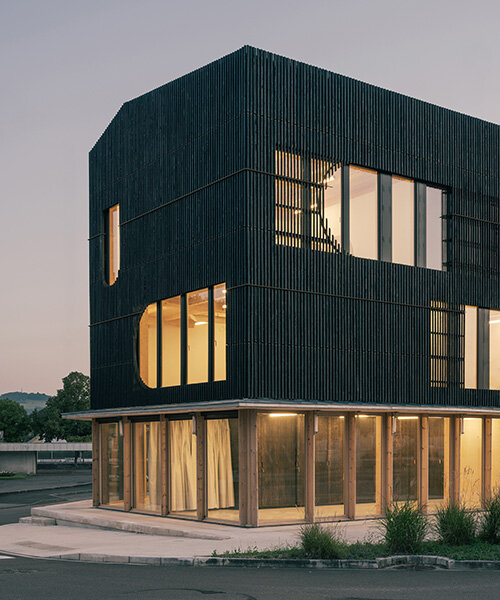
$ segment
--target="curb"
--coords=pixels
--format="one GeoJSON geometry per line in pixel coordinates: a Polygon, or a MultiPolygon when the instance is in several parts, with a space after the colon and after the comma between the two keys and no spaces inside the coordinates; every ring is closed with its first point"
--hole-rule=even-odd
{"type": "MultiPolygon", "coordinates": [[[[40,559],[74,561],[93,563],[126,564],[160,566],[224,567],[257,568],[297,568],[320,569],[387,569],[400,566],[413,567],[435,567],[448,570],[500,570],[500,561],[478,560],[456,560],[445,557],[425,555],[403,555],[364,560],[360,559],[341,559],[329,560],[307,559],[270,559],[248,558],[204,557],[168,557],[126,556],[91,553],[72,553],[47,557],[23,555],[18,556],[40,559]]],[[[16,554],[9,552],[12,556],[16,554]]]]}
{"type": "Polygon", "coordinates": [[[47,491],[61,489],[89,486],[93,483],[89,482],[87,483],[79,483],[73,484],[52,486],[46,487],[27,489],[16,490],[3,492],[4,491],[0,492],[0,497],[8,495],[23,493],[43,491],[47,491]]]}

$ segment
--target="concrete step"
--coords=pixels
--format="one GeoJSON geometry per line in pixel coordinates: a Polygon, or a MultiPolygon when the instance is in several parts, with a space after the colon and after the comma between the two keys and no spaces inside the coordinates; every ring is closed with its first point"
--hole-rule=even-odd
{"type": "Polygon", "coordinates": [[[47,517],[39,516],[28,516],[26,517],[22,517],[19,519],[19,523],[40,526],[56,526],[56,519],[47,517]]]}

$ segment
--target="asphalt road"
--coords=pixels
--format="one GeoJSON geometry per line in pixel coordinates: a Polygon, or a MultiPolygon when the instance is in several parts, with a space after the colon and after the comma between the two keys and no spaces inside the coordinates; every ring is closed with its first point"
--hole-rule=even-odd
{"type": "Polygon", "coordinates": [[[31,515],[31,507],[36,506],[40,506],[72,501],[83,500],[91,497],[91,483],[87,486],[52,490],[32,491],[29,492],[0,495],[0,525],[18,522],[20,517],[31,515]]]}
{"type": "Polygon", "coordinates": [[[435,570],[415,571],[400,570],[376,571],[346,570],[260,569],[171,567],[93,564],[13,558],[0,561],[0,595],[3,600],[98,600],[102,599],[151,600],[197,600],[205,598],[227,600],[423,600],[455,600],[477,598],[484,600],[498,600],[500,596],[500,571],[473,571],[451,572],[435,570]]]}

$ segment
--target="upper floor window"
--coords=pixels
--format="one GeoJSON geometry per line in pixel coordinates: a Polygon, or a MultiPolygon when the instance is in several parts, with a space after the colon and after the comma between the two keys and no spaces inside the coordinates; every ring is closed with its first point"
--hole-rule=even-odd
{"type": "Polygon", "coordinates": [[[346,249],[355,256],[439,270],[443,269],[445,259],[443,249],[444,240],[442,219],[446,206],[446,192],[442,189],[399,176],[380,172],[357,165],[342,165],[326,160],[306,157],[286,151],[275,151],[275,244],[326,251],[346,249]]]}
{"type": "Polygon", "coordinates": [[[139,373],[142,380],[148,387],[154,388],[221,380],[226,379],[226,317],[227,311],[226,286],[224,283],[153,303],[146,308],[140,319],[138,341],[138,353],[139,373]]]}
{"type": "Polygon", "coordinates": [[[119,210],[119,203],[109,208],[105,213],[105,225],[106,229],[105,252],[105,267],[107,276],[106,278],[109,285],[113,285],[117,279],[120,266],[120,233],[119,210]]]}

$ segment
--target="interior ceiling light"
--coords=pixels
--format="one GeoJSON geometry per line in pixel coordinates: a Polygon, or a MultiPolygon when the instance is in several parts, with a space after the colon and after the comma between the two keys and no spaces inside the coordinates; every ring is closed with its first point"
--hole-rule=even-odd
{"type": "Polygon", "coordinates": [[[269,416],[272,417],[282,417],[297,416],[297,413],[270,413],[269,416]]]}

